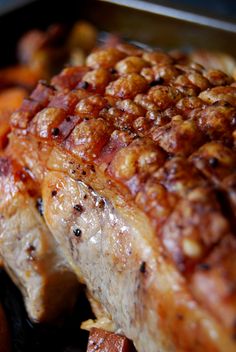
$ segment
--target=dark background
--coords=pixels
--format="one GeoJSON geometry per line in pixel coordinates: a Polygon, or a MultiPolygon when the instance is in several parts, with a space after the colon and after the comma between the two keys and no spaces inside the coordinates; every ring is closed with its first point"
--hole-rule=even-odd
{"type": "Polygon", "coordinates": [[[195,12],[199,12],[214,16],[218,16],[230,19],[234,21],[236,21],[236,1],[234,0],[151,0],[151,2],[166,5],[177,7],[183,7],[186,9],[192,10],[195,12]]]}
{"type": "MultiPolygon", "coordinates": [[[[224,17],[236,21],[236,0],[148,0],[151,2],[177,7],[182,7],[198,12],[210,14],[210,15],[224,17]]],[[[22,4],[31,1],[23,0],[0,0],[0,11],[7,11],[10,7],[15,5],[19,6],[22,4]]],[[[86,0],[77,0],[80,1],[86,3],[86,0]]],[[[57,2],[55,2],[55,9],[56,11],[57,2]]]]}

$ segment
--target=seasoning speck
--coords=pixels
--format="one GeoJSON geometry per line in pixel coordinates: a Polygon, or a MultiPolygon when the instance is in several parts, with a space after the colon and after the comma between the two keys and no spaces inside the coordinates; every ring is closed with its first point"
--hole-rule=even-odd
{"type": "Polygon", "coordinates": [[[81,81],[78,85],[78,88],[85,89],[87,89],[89,87],[89,83],[85,81],[81,81]]]}
{"type": "Polygon", "coordinates": [[[145,273],[146,271],[146,262],[142,262],[140,266],[139,270],[141,273],[145,273]]]}
{"type": "Polygon", "coordinates": [[[159,77],[159,78],[149,83],[151,84],[149,84],[151,87],[162,84],[164,83],[164,79],[161,77],[159,77]]]}
{"type": "Polygon", "coordinates": [[[209,159],[209,165],[214,168],[218,166],[219,164],[219,160],[217,158],[213,157],[209,159]]]}
{"type": "Polygon", "coordinates": [[[53,197],[57,195],[57,191],[55,190],[54,189],[51,193],[52,197],[53,197]]]}
{"type": "Polygon", "coordinates": [[[199,265],[198,263],[198,268],[203,271],[207,271],[211,269],[210,265],[206,263],[200,263],[199,265]]]}
{"type": "Polygon", "coordinates": [[[80,237],[82,233],[81,229],[77,228],[73,230],[73,232],[76,237],[80,237]]]}
{"type": "Polygon", "coordinates": [[[36,205],[37,209],[41,216],[43,216],[43,202],[42,198],[38,198],[36,202],[36,205]]]}
{"type": "Polygon", "coordinates": [[[116,74],[117,72],[118,71],[114,68],[112,68],[109,70],[111,74],[116,74]]]}
{"type": "Polygon", "coordinates": [[[81,213],[83,210],[83,209],[82,205],[78,204],[76,204],[75,206],[74,204],[74,209],[79,212],[81,213]]]}
{"type": "Polygon", "coordinates": [[[28,257],[28,258],[30,261],[34,261],[35,259],[35,255],[36,247],[33,245],[29,245],[27,249],[26,250],[28,257]]]}
{"type": "Polygon", "coordinates": [[[96,206],[97,205],[99,209],[104,209],[105,205],[105,201],[102,199],[101,199],[97,202],[96,206]]]}
{"type": "Polygon", "coordinates": [[[54,137],[58,136],[60,132],[59,128],[53,128],[52,130],[52,134],[54,137]]]}

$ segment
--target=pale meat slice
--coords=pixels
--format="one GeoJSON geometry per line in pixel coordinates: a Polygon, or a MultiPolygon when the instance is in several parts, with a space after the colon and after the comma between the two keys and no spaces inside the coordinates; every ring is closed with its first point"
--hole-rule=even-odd
{"type": "Polygon", "coordinates": [[[207,312],[201,309],[192,298],[186,286],[186,282],[168,260],[164,258],[156,239],[153,238],[153,232],[147,219],[134,207],[122,204],[121,199],[114,198],[112,203],[104,198],[80,181],[76,181],[60,172],[49,172],[44,181],[43,190],[43,199],[45,206],[44,216],[50,229],[61,247],[66,257],[81,281],[85,282],[91,295],[102,304],[107,315],[111,317],[115,326],[114,330],[118,331],[133,340],[138,351],[145,352],[168,351],[177,351],[176,347],[179,343],[183,350],[199,351],[206,346],[208,351],[235,351],[234,343],[207,312]],[[180,343],[174,332],[181,327],[184,332],[180,343]]]}
{"type": "MultiPolygon", "coordinates": [[[[21,291],[24,297],[26,308],[30,317],[34,321],[50,321],[55,319],[65,312],[72,308],[76,300],[78,289],[78,282],[76,277],[70,268],[62,255],[59,247],[53,238],[42,217],[39,213],[36,207],[36,200],[28,194],[24,184],[21,180],[15,180],[19,175],[20,170],[14,171],[11,161],[5,158],[0,158],[0,165],[1,172],[0,183],[0,189],[1,193],[0,206],[0,252],[4,266],[10,276],[21,291]]],[[[23,172],[20,177],[27,182],[25,174],[23,172]]]]}

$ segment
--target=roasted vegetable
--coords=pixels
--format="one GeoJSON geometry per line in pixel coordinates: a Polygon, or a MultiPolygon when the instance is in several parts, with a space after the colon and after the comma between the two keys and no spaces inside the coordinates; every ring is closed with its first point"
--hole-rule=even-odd
{"type": "Polygon", "coordinates": [[[27,92],[25,89],[21,88],[10,88],[3,90],[0,94],[0,150],[4,148],[6,146],[7,142],[7,136],[10,130],[10,117],[12,112],[18,108],[22,103],[23,99],[27,96],[27,92]]]}
{"type": "Polygon", "coordinates": [[[98,352],[135,352],[135,350],[131,342],[125,337],[124,336],[108,332],[104,330],[100,329],[93,328],[90,333],[89,338],[87,350],[87,352],[93,352],[97,351],[98,352]]]}

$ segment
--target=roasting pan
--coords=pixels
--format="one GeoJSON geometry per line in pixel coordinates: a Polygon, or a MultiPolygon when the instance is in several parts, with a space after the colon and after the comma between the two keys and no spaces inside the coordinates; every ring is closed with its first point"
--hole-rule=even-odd
{"type": "MultiPolygon", "coordinates": [[[[167,49],[181,48],[186,51],[199,48],[226,52],[236,57],[236,24],[234,20],[229,21],[221,18],[214,18],[204,14],[192,12],[188,9],[168,7],[152,2],[146,2],[138,0],[88,0],[84,1],[74,0],[67,0],[63,2],[18,0],[2,9],[0,13],[0,27],[2,51],[0,58],[0,66],[12,64],[16,59],[15,52],[17,40],[24,32],[32,28],[46,28],[49,24],[57,22],[62,23],[69,27],[74,22],[79,19],[85,19],[94,24],[101,32],[101,36],[110,32],[115,33],[130,41],[145,45],[167,49]]],[[[79,299],[76,308],[71,316],[53,326],[45,326],[33,324],[28,320],[20,293],[4,272],[0,270],[0,299],[6,311],[10,326],[13,344],[12,348],[13,352],[52,352],[80,352],[86,350],[86,344],[87,334],[79,329],[80,323],[91,316],[90,308],[82,293],[79,299]]]]}
{"type": "Polygon", "coordinates": [[[177,8],[165,6],[152,2],[136,0],[67,0],[65,6],[65,2],[61,1],[56,2],[48,1],[18,0],[14,2],[16,9],[12,6],[5,7],[0,15],[0,28],[2,48],[4,49],[0,58],[0,66],[11,63],[15,58],[15,44],[17,40],[25,31],[36,27],[41,28],[45,28],[50,24],[54,22],[59,22],[70,25],[75,21],[82,18],[92,22],[99,30],[107,32],[114,32],[129,40],[135,41],[156,47],[161,47],[165,49],[180,48],[186,50],[193,48],[201,48],[211,50],[222,51],[236,56],[236,23],[235,19],[230,21],[224,19],[211,17],[205,14],[191,12],[189,9],[177,8]]]}

